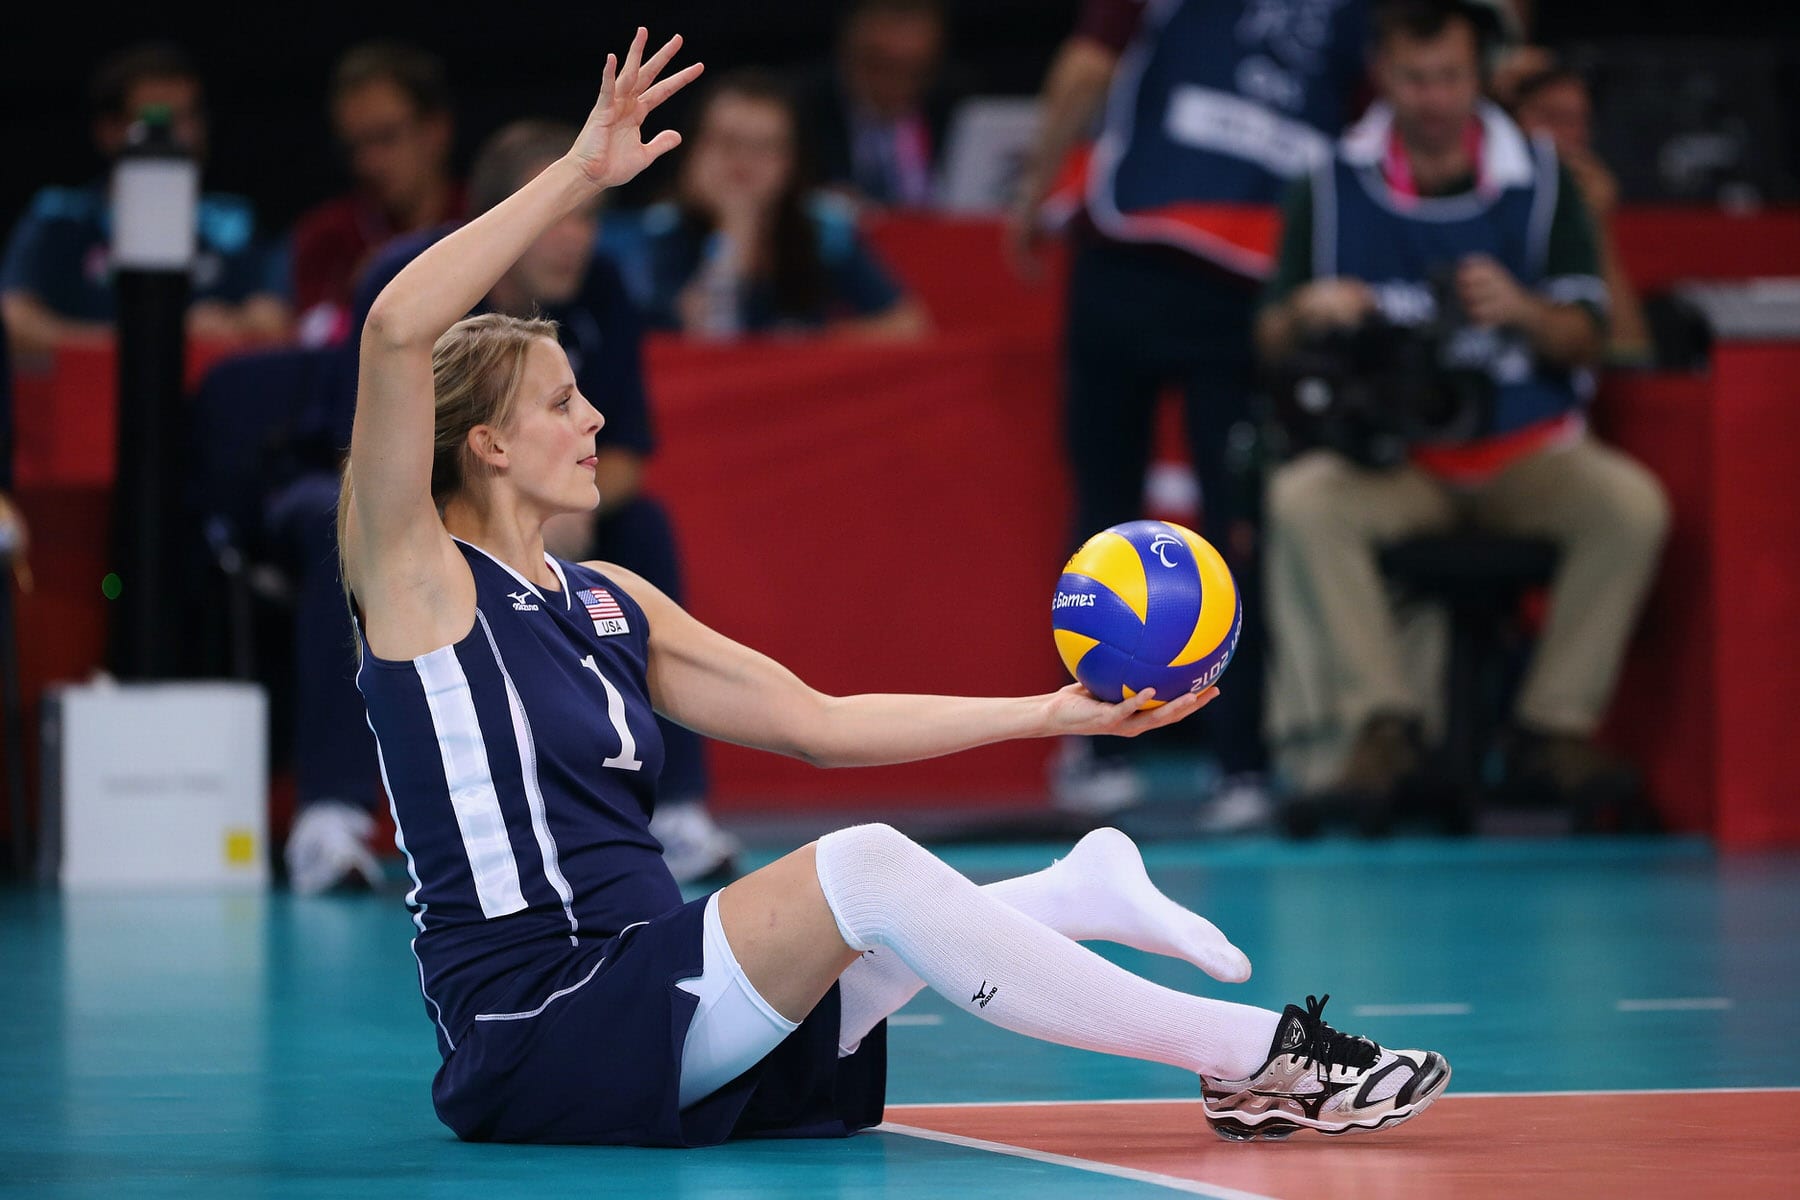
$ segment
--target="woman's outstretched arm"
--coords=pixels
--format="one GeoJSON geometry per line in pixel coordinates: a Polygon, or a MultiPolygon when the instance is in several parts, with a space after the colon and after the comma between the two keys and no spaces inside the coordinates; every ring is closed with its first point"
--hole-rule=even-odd
{"type": "Polygon", "coordinates": [[[999,741],[1070,734],[1136,735],[1186,718],[1217,696],[1217,688],[1172,698],[1158,708],[1143,707],[1154,696],[1148,691],[1117,704],[1096,700],[1077,684],[1047,695],[1011,698],[884,694],[829,696],[811,688],[781,664],[703,625],[647,581],[613,564],[589,564],[617,582],[645,609],[650,628],[649,680],[655,708],[678,723],[715,738],[791,756],[823,767],[880,765],[934,757],[999,741]]]}
{"type": "Polygon", "coordinates": [[[642,57],[648,34],[640,28],[623,63],[608,55],[598,99],[570,152],[505,201],[426,250],[385,288],[370,311],[361,342],[357,409],[350,443],[353,479],[350,568],[355,575],[366,569],[413,579],[432,574],[431,564],[449,544],[440,527],[430,494],[433,415],[431,349],[437,338],[476,305],[540,234],[601,190],[622,184],[681,142],[679,134],[667,129],[645,143],[640,128],[650,112],[701,72],[698,63],[659,81],[657,77],[681,45],[675,37],[646,61],[642,57]]]}

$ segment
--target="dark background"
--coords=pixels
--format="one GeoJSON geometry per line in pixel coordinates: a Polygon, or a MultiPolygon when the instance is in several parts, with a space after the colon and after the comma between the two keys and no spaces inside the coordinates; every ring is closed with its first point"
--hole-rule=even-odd
{"type": "MultiPolygon", "coordinates": [[[[419,3],[412,0],[372,0],[359,4],[325,1],[311,4],[97,6],[80,3],[13,5],[0,21],[0,121],[7,165],[0,175],[0,228],[9,228],[38,186],[92,180],[102,167],[90,146],[87,80],[96,62],[115,49],[152,36],[174,37],[194,53],[207,82],[213,141],[207,189],[240,192],[255,199],[265,232],[284,227],[307,206],[341,189],[344,176],[329,139],[323,100],[335,55],[357,40],[380,36],[410,39],[446,57],[457,97],[459,164],[486,133],[520,115],[551,115],[579,121],[591,103],[606,51],[624,49],[636,24],[648,23],[654,36],[680,31],[689,39],[684,58],[703,58],[713,70],[752,63],[799,70],[825,59],[844,6],[839,3],[766,4],[717,0],[509,4],[419,3]]],[[[1688,109],[1744,109],[1745,135],[1779,165],[1759,189],[1765,199],[1789,195],[1800,95],[1795,35],[1800,19],[1789,0],[1637,3],[1632,4],[1537,0],[1536,41],[1583,50],[1617,94],[1673,103],[1686,93],[1651,70],[1613,65],[1612,46],[1665,65],[1686,56],[1711,63],[1724,84],[1703,85],[1688,109]],[[1751,84],[1730,77],[1747,56],[1756,59],[1751,84]]],[[[1054,49],[1073,24],[1081,0],[950,0],[952,57],[978,91],[1035,92],[1054,49]]],[[[1667,114],[1615,104],[1601,115],[1606,149],[1671,118],[1667,114]]]]}

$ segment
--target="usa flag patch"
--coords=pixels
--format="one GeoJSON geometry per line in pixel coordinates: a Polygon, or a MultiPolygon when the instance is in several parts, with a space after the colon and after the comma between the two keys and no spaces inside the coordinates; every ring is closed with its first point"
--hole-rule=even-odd
{"type": "Polygon", "coordinates": [[[580,589],[578,595],[592,621],[599,636],[610,636],[629,633],[629,626],[623,609],[607,589],[601,588],[580,589]]]}

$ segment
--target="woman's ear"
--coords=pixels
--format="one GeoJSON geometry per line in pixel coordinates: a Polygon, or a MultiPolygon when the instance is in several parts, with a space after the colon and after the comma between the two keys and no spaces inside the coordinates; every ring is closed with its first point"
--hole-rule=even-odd
{"type": "Polygon", "coordinates": [[[481,424],[475,426],[468,432],[466,444],[475,461],[491,471],[508,466],[507,451],[500,439],[499,432],[491,425],[481,424]]]}

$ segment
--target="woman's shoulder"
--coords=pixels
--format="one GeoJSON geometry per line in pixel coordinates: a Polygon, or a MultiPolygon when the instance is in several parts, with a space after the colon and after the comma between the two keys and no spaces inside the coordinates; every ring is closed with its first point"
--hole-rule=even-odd
{"type": "Polygon", "coordinates": [[[664,593],[637,573],[615,563],[589,559],[578,563],[563,563],[565,578],[579,601],[585,601],[583,591],[599,591],[602,602],[611,597],[638,609],[649,619],[654,618],[658,612],[675,607],[673,601],[664,593]]]}

